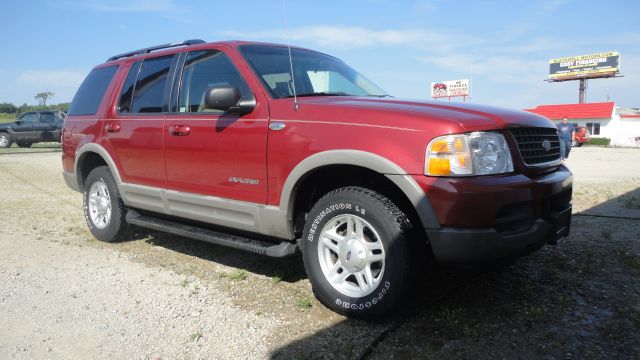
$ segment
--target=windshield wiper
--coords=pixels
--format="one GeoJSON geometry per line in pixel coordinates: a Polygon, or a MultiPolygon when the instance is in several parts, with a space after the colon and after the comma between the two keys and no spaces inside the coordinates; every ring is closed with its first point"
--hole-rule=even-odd
{"type": "Polygon", "coordinates": [[[388,97],[393,98],[394,96],[386,94],[381,94],[383,95],[369,95],[367,96],[374,97],[383,98],[388,97]]]}
{"type": "MultiPolygon", "coordinates": [[[[343,92],[330,92],[326,91],[328,92],[318,92],[308,93],[296,94],[297,97],[303,97],[322,96],[351,96],[353,95],[343,92]]],[[[291,98],[295,96],[291,95],[290,96],[286,96],[283,98],[291,98]]]]}

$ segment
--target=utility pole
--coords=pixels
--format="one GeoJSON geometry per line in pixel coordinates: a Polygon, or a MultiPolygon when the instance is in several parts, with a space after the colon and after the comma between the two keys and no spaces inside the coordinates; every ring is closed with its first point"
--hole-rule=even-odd
{"type": "Polygon", "coordinates": [[[587,84],[587,80],[586,78],[582,78],[578,80],[580,80],[579,87],[579,102],[580,104],[584,104],[586,101],[586,94],[587,84]]]}

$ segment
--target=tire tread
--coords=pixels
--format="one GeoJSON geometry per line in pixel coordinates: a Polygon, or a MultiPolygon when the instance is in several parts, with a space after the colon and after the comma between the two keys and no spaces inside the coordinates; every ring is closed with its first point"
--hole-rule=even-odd
{"type": "Polygon", "coordinates": [[[106,242],[116,242],[125,238],[128,233],[128,229],[129,227],[125,217],[126,217],[127,209],[122,200],[117,186],[109,168],[106,166],[99,166],[90,171],[88,177],[84,192],[87,192],[91,184],[90,180],[94,177],[100,177],[104,178],[111,196],[115,201],[118,211],[112,211],[112,218],[108,228],[111,228],[104,233],[101,231],[95,233],[91,225],[91,220],[87,213],[86,194],[83,194],[83,207],[85,218],[90,229],[93,234],[98,240],[106,242]],[[112,224],[116,225],[111,229],[112,224]]]}
{"type": "Polygon", "coordinates": [[[411,266],[408,248],[408,240],[412,230],[411,224],[405,213],[389,198],[373,190],[357,186],[347,186],[330,191],[317,200],[309,213],[314,213],[319,205],[325,200],[329,198],[346,194],[354,194],[358,197],[366,197],[380,204],[387,214],[394,222],[396,229],[406,241],[400,241],[395,245],[405,247],[400,251],[396,252],[404,257],[399,259],[399,263],[403,266],[403,273],[405,277],[401,283],[402,285],[398,295],[399,299],[394,303],[380,303],[387,306],[377,306],[374,310],[364,313],[358,313],[342,308],[336,309],[335,305],[326,301],[319,293],[318,289],[311,287],[316,298],[326,307],[346,316],[371,320],[378,320],[390,314],[394,310],[399,308],[407,292],[411,266]]]}

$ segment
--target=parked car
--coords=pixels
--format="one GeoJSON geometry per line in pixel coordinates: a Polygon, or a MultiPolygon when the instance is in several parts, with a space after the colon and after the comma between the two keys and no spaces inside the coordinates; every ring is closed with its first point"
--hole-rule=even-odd
{"type": "Polygon", "coordinates": [[[572,146],[575,147],[579,147],[583,145],[584,143],[588,143],[590,140],[590,134],[587,128],[582,126],[576,126],[575,129],[574,137],[572,142],[572,146]]]}
{"type": "Polygon", "coordinates": [[[45,142],[60,142],[62,127],[65,116],[65,112],[55,111],[39,111],[37,112],[28,112],[20,116],[15,122],[0,124],[0,148],[9,148],[14,141],[20,147],[31,147],[32,143],[45,142]]]}
{"type": "Polygon", "coordinates": [[[572,174],[561,162],[557,129],[549,119],[531,113],[472,104],[396,100],[339,59],[314,51],[281,45],[234,41],[211,43],[193,40],[132,51],[111,57],[90,72],[73,99],[63,127],[63,176],[69,187],[83,193],[85,219],[90,230],[97,239],[110,242],[127,237],[130,224],[274,257],[290,256],[301,250],[307,274],[317,297],[328,308],[351,317],[376,319],[398,308],[409,289],[422,280],[416,276],[428,261],[462,264],[483,263],[519,257],[570,234],[572,174]]]}

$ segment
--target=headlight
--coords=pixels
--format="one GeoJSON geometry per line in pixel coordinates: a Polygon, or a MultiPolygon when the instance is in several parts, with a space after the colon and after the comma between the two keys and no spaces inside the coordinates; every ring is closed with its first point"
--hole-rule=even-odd
{"type": "Polygon", "coordinates": [[[434,176],[467,176],[496,174],[512,172],[513,168],[512,158],[505,139],[502,134],[494,132],[474,132],[468,134],[448,135],[435,138],[427,145],[425,164],[425,175],[434,176]]]}

